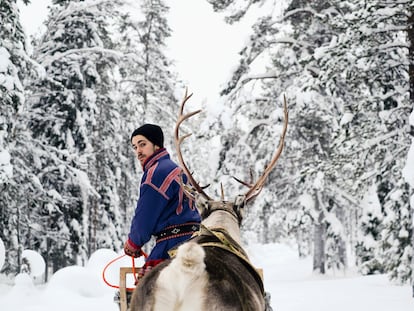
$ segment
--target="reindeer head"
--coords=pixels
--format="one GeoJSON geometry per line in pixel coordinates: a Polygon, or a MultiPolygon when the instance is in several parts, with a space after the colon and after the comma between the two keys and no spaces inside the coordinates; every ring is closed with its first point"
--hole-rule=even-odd
{"type": "Polygon", "coordinates": [[[196,182],[188,168],[183,158],[181,150],[181,145],[184,140],[192,134],[190,133],[180,137],[179,132],[180,125],[186,120],[202,111],[199,110],[184,114],[184,108],[185,104],[192,94],[187,94],[187,88],[181,104],[178,119],[176,123],[174,134],[175,134],[175,143],[179,162],[184,173],[188,177],[189,185],[185,185],[182,181],[181,185],[186,195],[194,200],[202,218],[203,219],[207,218],[213,211],[222,210],[232,214],[238,220],[239,226],[243,217],[242,213],[244,206],[258,196],[262,189],[268,176],[274,167],[282,152],[284,145],[284,140],[287,129],[288,117],[286,98],[284,98],[284,125],[278,147],[271,161],[268,163],[263,172],[256,182],[248,183],[240,180],[234,177],[237,181],[248,187],[247,193],[237,195],[233,201],[225,201],[223,187],[221,187],[221,200],[215,200],[206,194],[203,188],[196,182]]]}

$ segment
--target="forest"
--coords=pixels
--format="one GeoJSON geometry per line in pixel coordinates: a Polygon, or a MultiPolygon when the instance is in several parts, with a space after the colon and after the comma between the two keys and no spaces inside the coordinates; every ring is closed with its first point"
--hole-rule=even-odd
{"type": "MultiPolygon", "coordinates": [[[[228,24],[238,23],[258,7],[264,13],[258,16],[238,57],[238,63],[220,94],[223,105],[221,112],[215,119],[204,113],[188,121],[183,129],[193,133],[183,147],[183,152],[196,179],[203,185],[223,185],[228,200],[245,190],[233,177],[245,180],[260,175],[275,151],[283,125],[283,96],[287,99],[289,122],[284,151],[261,194],[247,210],[242,229],[245,242],[265,243],[278,242],[296,245],[301,257],[312,256],[314,273],[345,270],[356,265],[361,274],[386,273],[396,283],[414,283],[414,247],[413,224],[414,200],[414,145],[414,3],[410,0],[248,0],[206,0],[216,12],[224,15],[228,24]]],[[[20,271],[22,250],[29,249],[42,253],[48,267],[45,277],[63,267],[75,264],[82,265],[95,250],[105,248],[121,251],[138,196],[141,169],[133,154],[129,141],[130,133],[144,122],[158,123],[165,130],[168,150],[175,155],[172,135],[181,98],[186,89],[166,52],[166,41],[172,34],[168,21],[168,11],[173,2],[158,0],[135,0],[140,12],[133,12],[120,0],[53,0],[45,22],[46,32],[29,38],[21,24],[17,0],[0,0],[0,239],[5,243],[6,261],[1,273],[15,274],[20,271]]],[[[219,197],[221,190],[212,186],[208,191],[219,197]]]]}

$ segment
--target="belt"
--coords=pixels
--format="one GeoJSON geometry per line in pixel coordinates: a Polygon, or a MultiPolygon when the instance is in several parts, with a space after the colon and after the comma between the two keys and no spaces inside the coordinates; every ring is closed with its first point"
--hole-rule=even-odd
{"type": "Polygon", "coordinates": [[[191,235],[195,232],[199,230],[201,224],[193,222],[195,223],[187,223],[169,226],[154,235],[156,239],[156,243],[158,243],[165,240],[179,237],[187,235],[191,235]]]}

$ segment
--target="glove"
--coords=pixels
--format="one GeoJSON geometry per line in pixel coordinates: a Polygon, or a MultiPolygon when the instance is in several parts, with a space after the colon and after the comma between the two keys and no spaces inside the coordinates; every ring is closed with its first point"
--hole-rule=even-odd
{"type": "Polygon", "coordinates": [[[124,250],[125,254],[135,258],[137,258],[143,255],[143,253],[140,247],[136,245],[129,239],[125,242],[124,246],[124,250]]]}

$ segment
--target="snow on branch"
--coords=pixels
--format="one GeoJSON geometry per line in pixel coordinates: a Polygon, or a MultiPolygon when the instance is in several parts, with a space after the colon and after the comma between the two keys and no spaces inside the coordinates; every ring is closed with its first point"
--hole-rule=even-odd
{"type": "Polygon", "coordinates": [[[363,146],[358,149],[356,149],[354,153],[358,153],[364,150],[368,150],[375,146],[379,144],[383,141],[387,140],[399,134],[401,130],[399,129],[397,129],[393,131],[386,134],[382,134],[377,137],[373,138],[369,140],[366,140],[366,142],[363,146]]]}
{"type": "Polygon", "coordinates": [[[243,79],[241,81],[242,84],[246,84],[251,81],[254,80],[269,79],[276,78],[280,77],[274,71],[271,71],[267,72],[259,74],[249,75],[243,79]]]}
{"type": "Polygon", "coordinates": [[[111,55],[117,59],[121,59],[126,56],[125,55],[124,53],[111,49],[107,49],[100,47],[91,47],[89,48],[73,49],[66,51],[62,53],[56,53],[52,56],[45,57],[41,57],[41,59],[47,58],[44,61],[40,60],[40,63],[45,67],[49,65],[55,61],[63,58],[69,55],[78,53],[80,54],[91,53],[102,54],[106,54],[111,55]]]}
{"type": "Polygon", "coordinates": [[[108,5],[113,3],[113,0],[95,0],[97,1],[80,2],[74,3],[70,3],[65,9],[61,10],[57,17],[57,20],[64,19],[64,18],[72,16],[74,12],[82,12],[95,7],[99,8],[100,5],[108,4],[108,5]]]}
{"type": "Polygon", "coordinates": [[[324,15],[319,13],[313,9],[309,8],[300,8],[289,11],[285,14],[279,22],[288,18],[291,16],[292,16],[299,13],[309,13],[319,18],[324,18],[324,15]]]}

